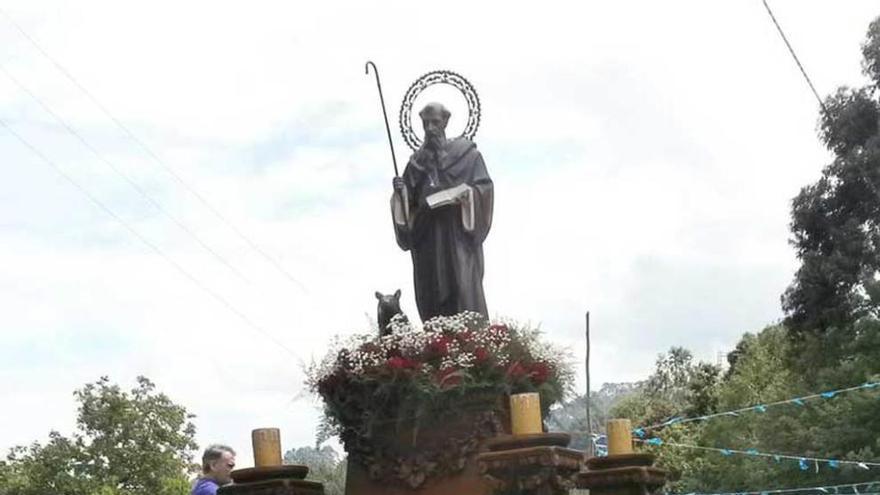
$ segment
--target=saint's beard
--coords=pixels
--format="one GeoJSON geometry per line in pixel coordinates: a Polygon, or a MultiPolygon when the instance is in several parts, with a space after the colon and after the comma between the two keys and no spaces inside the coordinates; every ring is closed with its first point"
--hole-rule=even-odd
{"type": "Polygon", "coordinates": [[[433,151],[439,151],[442,145],[445,140],[445,134],[441,133],[436,134],[426,134],[425,139],[425,147],[433,151]]]}

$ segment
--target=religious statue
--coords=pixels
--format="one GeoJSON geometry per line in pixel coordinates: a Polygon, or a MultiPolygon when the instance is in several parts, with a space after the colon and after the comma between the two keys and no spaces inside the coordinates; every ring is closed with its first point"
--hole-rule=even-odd
{"type": "Polygon", "coordinates": [[[392,216],[397,242],[401,249],[411,251],[416,302],[422,321],[441,315],[452,315],[467,310],[488,316],[482,284],[484,265],[482,244],[491,228],[493,209],[493,184],[480,153],[473,142],[465,137],[447,139],[445,131],[451,113],[440,103],[430,103],[419,113],[425,133],[424,144],[411,156],[402,176],[393,178],[392,216]]]}
{"type": "Polygon", "coordinates": [[[378,90],[395,173],[391,204],[393,225],[399,248],[411,252],[416,301],[421,319],[425,321],[436,316],[449,316],[465,311],[472,311],[488,316],[482,284],[484,265],[482,245],[491,227],[493,211],[493,186],[482,157],[472,140],[479,125],[481,105],[475,89],[465,78],[451,71],[441,70],[426,73],[412,84],[404,97],[400,113],[400,126],[405,141],[414,151],[401,177],[399,173],[378,70],[373,62],[367,61],[365,68],[366,75],[373,69],[378,90]],[[439,103],[427,104],[419,114],[424,131],[424,141],[411,129],[412,107],[421,91],[435,84],[449,84],[460,90],[468,105],[467,123],[461,137],[447,139],[446,129],[450,116],[449,110],[439,103]]]}

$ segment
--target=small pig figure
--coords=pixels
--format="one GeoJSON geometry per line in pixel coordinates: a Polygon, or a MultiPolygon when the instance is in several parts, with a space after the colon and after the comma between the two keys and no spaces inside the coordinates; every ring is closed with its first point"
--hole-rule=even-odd
{"type": "Polygon", "coordinates": [[[377,291],[374,293],[378,301],[377,312],[377,320],[380,336],[390,335],[392,331],[389,324],[394,316],[398,314],[402,314],[399,301],[402,292],[398,289],[393,295],[384,295],[377,291]]]}

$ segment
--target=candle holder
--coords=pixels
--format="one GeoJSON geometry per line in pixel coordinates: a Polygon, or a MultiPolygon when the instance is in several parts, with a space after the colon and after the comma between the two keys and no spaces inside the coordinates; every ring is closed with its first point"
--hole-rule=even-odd
{"type": "Polygon", "coordinates": [[[513,435],[498,437],[487,442],[486,447],[491,451],[480,454],[477,459],[481,472],[495,485],[497,494],[566,495],[574,486],[573,477],[581,470],[583,462],[583,452],[566,448],[572,438],[567,433],[540,433],[528,435],[513,435]]]}
{"type": "Polygon", "coordinates": [[[275,427],[252,430],[252,439],[255,463],[255,467],[235,470],[231,472],[233,484],[219,488],[218,495],[324,495],[324,489],[321,483],[303,480],[309,471],[308,467],[300,465],[282,465],[280,441],[280,431],[275,427]]]}
{"type": "Polygon", "coordinates": [[[666,483],[666,472],[653,466],[655,458],[652,454],[633,453],[631,421],[624,419],[611,419],[606,425],[609,453],[607,457],[593,457],[586,460],[586,469],[575,476],[575,486],[580,489],[588,489],[591,495],[650,495],[655,493],[666,483]]]}

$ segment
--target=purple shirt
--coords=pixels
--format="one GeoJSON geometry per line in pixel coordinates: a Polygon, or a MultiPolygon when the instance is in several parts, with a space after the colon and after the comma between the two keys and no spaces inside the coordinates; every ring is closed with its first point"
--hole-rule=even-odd
{"type": "Polygon", "coordinates": [[[216,495],[219,487],[218,483],[214,480],[209,478],[200,478],[196,483],[191,492],[191,495],[216,495]]]}

